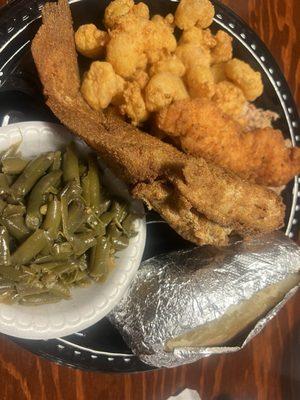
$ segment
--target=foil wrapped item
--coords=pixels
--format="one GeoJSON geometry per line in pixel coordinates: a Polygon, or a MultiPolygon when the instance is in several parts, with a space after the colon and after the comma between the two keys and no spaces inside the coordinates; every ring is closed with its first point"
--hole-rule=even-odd
{"type": "Polygon", "coordinates": [[[266,324],[295,292],[300,280],[300,247],[279,231],[269,235],[234,244],[227,248],[219,249],[209,247],[195,248],[191,250],[179,251],[155,257],[143,262],[127,294],[109,316],[112,323],[116,326],[131,349],[145,363],[158,367],[172,367],[195,361],[210,354],[234,352],[245,346],[266,324]]]}

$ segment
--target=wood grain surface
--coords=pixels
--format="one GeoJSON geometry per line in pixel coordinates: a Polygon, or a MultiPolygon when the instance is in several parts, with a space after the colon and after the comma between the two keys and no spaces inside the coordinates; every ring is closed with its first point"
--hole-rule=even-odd
{"type": "MultiPolygon", "coordinates": [[[[197,389],[203,400],[300,400],[300,314],[299,310],[300,296],[299,292],[255,339],[243,350],[237,353],[224,356],[213,356],[191,365],[174,369],[128,375],[114,375],[84,372],[61,366],[44,360],[24,350],[0,335],[0,399],[17,400],[27,399],[46,400],[55,399],[70,400],[163,400],[187,387],[197,389]]],[[[223,0],[229,6],[253,28],[265,42],[284,71],[299,106],[300,102],[300,67],[299,63],[300,47],[300,0],[223,0]]]]}

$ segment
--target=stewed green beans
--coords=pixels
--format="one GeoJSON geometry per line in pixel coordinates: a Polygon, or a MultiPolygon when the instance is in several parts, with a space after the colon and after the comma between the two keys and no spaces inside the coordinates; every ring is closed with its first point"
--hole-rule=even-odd
{"type": "Polygon", "coordinates": [[[11,147],[4,155],[1,161],[0,182],[0,302],[11,303],[18,303],[22,305],[36,305],[54,302],[69,298],[72,287],[76,286],[83,287],[94,281],[103,282],[114,265],[116,251],[126,248],[131,237],[135,235],[134,224],[136,216],[129,212],[129,206],[124,202],[111,196],[103,185],[96,158],[91,155],[85,160],[78,157],[75,146],[71,143],[64,152],[59,151],[42,154],[32,160],[24,160],[17,151],[17,146],[11,147]]]}

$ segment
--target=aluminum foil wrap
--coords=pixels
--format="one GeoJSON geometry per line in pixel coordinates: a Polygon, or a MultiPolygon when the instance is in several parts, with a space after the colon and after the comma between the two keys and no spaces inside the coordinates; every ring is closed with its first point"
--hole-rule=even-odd
{"type": "Polygon", "coordinates": [[[195,248],[191,250],[179,251],[155,257],[143,262],[127,294],[109,316],[112,323],[116,326],[131,349],[144,363],[159,367],[172,367],[192,362],[211,354],[234,352],[245,346],[267,323],[296,291],[300,278],[298,273],[300,269],[300,248],[280,231],[272,234],[248,241],[236,243],[227,248],[217,249],[209,247],[195,248]],[[255,306],[260,301],[253,300],[256,296],[274,286],[279,285],[289,280],[280,296],[275,297],[273,291],[266,295],[273,299],[272,307],[265,310],[263,314],[259,314],[246,326],[241,326],[239,334],[226,343],[207,346],[202,346],[191,344],[187,347],[176,347],[170,350],[166,348],[171,339],[216,322],[218,323],[218,331],[221,335],[229,323],[225,321],[229,314],[238,328],[246,311],[252,308],[255,315],[255,306]],[[244,303],[244,309],[238,314],[231,312],[244,303]],[[253,301],[250,305],[246,302],[253,301]]]}

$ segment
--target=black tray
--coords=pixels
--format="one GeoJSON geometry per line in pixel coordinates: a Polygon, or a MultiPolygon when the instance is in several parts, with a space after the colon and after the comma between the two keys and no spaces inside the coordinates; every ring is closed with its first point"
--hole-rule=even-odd
{"type": "MultiPolygon", "coordinates": [[[[55,118],[44,105],[40,85],[30,52],[30,43],[41,22],[40,17],[41,9],[45,1],[23,0],[14,0],[0,11],[0,125],[23,121],[39,120],[57,122],[55,118]]],[[[36,341],[12,339],[30,351],[59,363],[83,369],[111,372],[132,372],[154,369],[139,361],[128,348],[118,333],[107,319],[103,320],[86,330],[70,336],[54,340],[36,341]]],[[[264,94],[256,103],[257,105],[277,112],[281,117],[276,123],[276,127],[282,130],[287,138],[291,139],[294,145],[300,141],[299,119],[296,107],[285,78],[268,50],[259,38],[246,24],[229,9],[215,0],[216,14],[212,30],[223,29],[234,37],[234,54],[245,60],[262,73],[265,89],[264,94]]],[[[190,245],[179,237],[157,214],[152,212],[147,215],[147,239],[144,259],[157,254],[185,247],[190,245]]],[[[102,19],[104,9],[109,2],[96,0],[79,0],[70,2],[75,25],[92,22],[99,24],[102,19]]],[[[286,207],[285,229],[287,236],[296,237],[300,206],[297,177],[288,186],[283,194],[286,207]]],[[[175,10],[177,4],[170,0],[146,0],[152,13],[166,14],[175,10]]]]}

